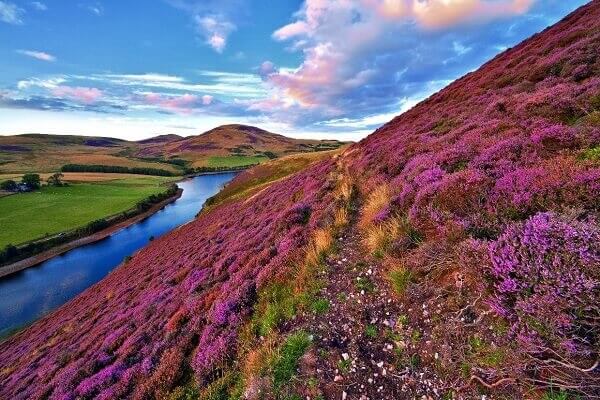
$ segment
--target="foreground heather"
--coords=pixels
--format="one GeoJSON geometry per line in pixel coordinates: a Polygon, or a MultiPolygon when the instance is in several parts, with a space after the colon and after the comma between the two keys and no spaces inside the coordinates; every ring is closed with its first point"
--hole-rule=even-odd
{"type": "MultiPolygon", "coordinates": [[[[336,363],[335,383],[343,386],[353,372],[351,363],[369,355],[343,352],[341,360],[329,357],[325,346],[344,344],[322,342],[315,315],[328,315],[327,321],[349,316],[332,314],[326,304],[346,302],[326,297],[331,258],[351,244],[337,236],[352,237],[353,261],[376,268],[375,276],[388,278],[369,283],[362,274],[357,283],[347,282],[348,291],[360,296],[394,292],[388,326],[391,368],[409,371],[390,383],[406,398],[434,394],[408,381],[431,373],[447,398],[481,398],[481,393],[516,398],[541,397],[545,394],[599,396],[598,343],[600,312],[600,202],[600,2],[593,1],[562,22],[505,53],[384,126],[333,160],[323,161],[237,201],[218,206],[172,234],[157,240],[110,276],[56,312],[0,345],[0,396],[8,398],[261,398],[322,397],[331,383],[316,374],[293,380],[298,367],[336,363]],[[305,353],[316,360],[301,359],[305,353]]],[[[365,395],[377,399],[378,387],[365,387],[365,395]]],[[[355,306],[335,309],[355,312],[355,306]]],[[[377,328],[364,327],[365,336],[377,328]]]]}

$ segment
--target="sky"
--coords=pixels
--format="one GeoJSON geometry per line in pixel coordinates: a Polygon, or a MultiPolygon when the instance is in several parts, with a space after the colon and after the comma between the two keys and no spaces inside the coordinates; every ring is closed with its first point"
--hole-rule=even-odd
{"type": "Polygon", "coordinates": [[[137,140],[161,134],[195,135],[222,124],[244,123],[294,137],[357,140],[506,49],[563,18],[586,1],[576,0],[167,0],[30,1],[0,0],[0,135],[28,133],[68,134],[107,136],[137,140]]]}

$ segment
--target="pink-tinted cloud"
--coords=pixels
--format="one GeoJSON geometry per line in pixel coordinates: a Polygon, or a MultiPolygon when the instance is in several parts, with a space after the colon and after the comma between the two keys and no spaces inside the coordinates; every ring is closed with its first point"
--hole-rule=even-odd
{"type": "Polygon", "coordinates": [[[91,87],[80,87],[62,86],[58,86],[52,89],[53,96],[68,98],[82,103],[89,104],[97,102],[103,96],[103,92],[99,89],[91,87]]]}
{"type": "Polygon", "coordinates": [[[417,22],[428,28],[442,28],[466,22],[487,20],[493,18],[497,18],[524,13],[530,8],[535,0],[511,0],[495,1],[473,0],[431,0],[427,1],[413,1],[411,12],[417,22]]]}
{"type": "Polygon", "coordinates": [[[227,44],[228,36],[237,28],[234,24],[220,16],[198,16],[195,18],[198,28],[204,36],[207,44],[213,48],[216,52],[221,53],[223,52],[227,44]]]}
{"type": "Polygon", "coordinates": [[[280,41],[293,40],[293,48],[304,52],[304,62],[295,70],[274,70],[265,76],[277,93],[273,96],[288,105],[293,103],[302,108],[320,109],[331,115],[342,112],[337,104],[344,94],[367,84],[379,74],[389,74],[389,71],[379,71],[376,67],[378,53],[383,54],[404,50],[393,35],[411,35],[410,30],[402,27],[417,25],[419,31],[447,29],[452,26],[527,12],[535,0],[306,0],[298,15],[297,20],[275,31],[272,38],[280,41]]]}
{"type": "Polygon", "coordinates": [[[174,95],[170,96],[152,92],[150,93],[146,93],[142,95],[140,100],[143,104],[155,106],[166,111],[184,114],[189,114],[195,112],[193,111],[203,106],[208,106],[212,104],[214,99],[213,96],[207,95],[199,96],[190,94],[178,95],[174,95]]]}

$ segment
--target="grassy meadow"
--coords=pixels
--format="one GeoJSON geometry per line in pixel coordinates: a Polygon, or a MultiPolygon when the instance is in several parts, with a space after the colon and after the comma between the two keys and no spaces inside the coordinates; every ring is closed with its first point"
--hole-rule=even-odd
{"type": "Polygon", "coordinates": [[[251,165],[260,163],[269,160],[267,156],[256,156],[234,155],[228,156],[212,156],[203,161],[204,166],[213,167],[235,167],[251,165]]]}
{"type": "Polygon", "coordinates": [[[131,208],[139,201],[153,194],[164,192],[166,187],[160,185],[175,178],[119,174],[93,174],[76,173],[66,174],[65,181],[69,181],[69,186],[61,187],[42,186],[41,191],[15,194],[0,198],[0,249],[9,244],[14,245],[83,226],[92,221],[113,215],[131,208]]]}
{"type": "Polygon", "coordinates": [[[336,150],[310,153],[300,153],[265,162],[244,172],[228,184],[218,193],[207,201],[205,206],[205,210],[213,208],[221,204],[232,201],[250,197],[274,182],[293,174],[305,168],[311,164],[336,155],[341,152],[341,148],[336,150]]]}

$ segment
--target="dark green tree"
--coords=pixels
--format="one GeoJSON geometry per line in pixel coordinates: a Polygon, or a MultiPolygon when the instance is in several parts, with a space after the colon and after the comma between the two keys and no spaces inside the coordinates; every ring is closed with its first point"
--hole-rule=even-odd
{"type": "Polygon", "coordinates": [[[22,183],[23,183],[33,190],[35,189],[39,189],[40,187],[41,182],[40,175],[36,174],[29,173],[22,176],[22,183]]]}
{"type": "Polygon", "coordinates": [[[48,185],[55,186],[63,186],[64,182],[63,184],[62,178],[64,177],[64,174],[60,172],[57,172],[50,176],[47,180],[48,185]]]}
{"type": "Polygon", "coordinates": [[[0,183],[0,190],[9,191],[15,191],[17,188],[17,183],[13,180],[7,180],[0,183]]]}

